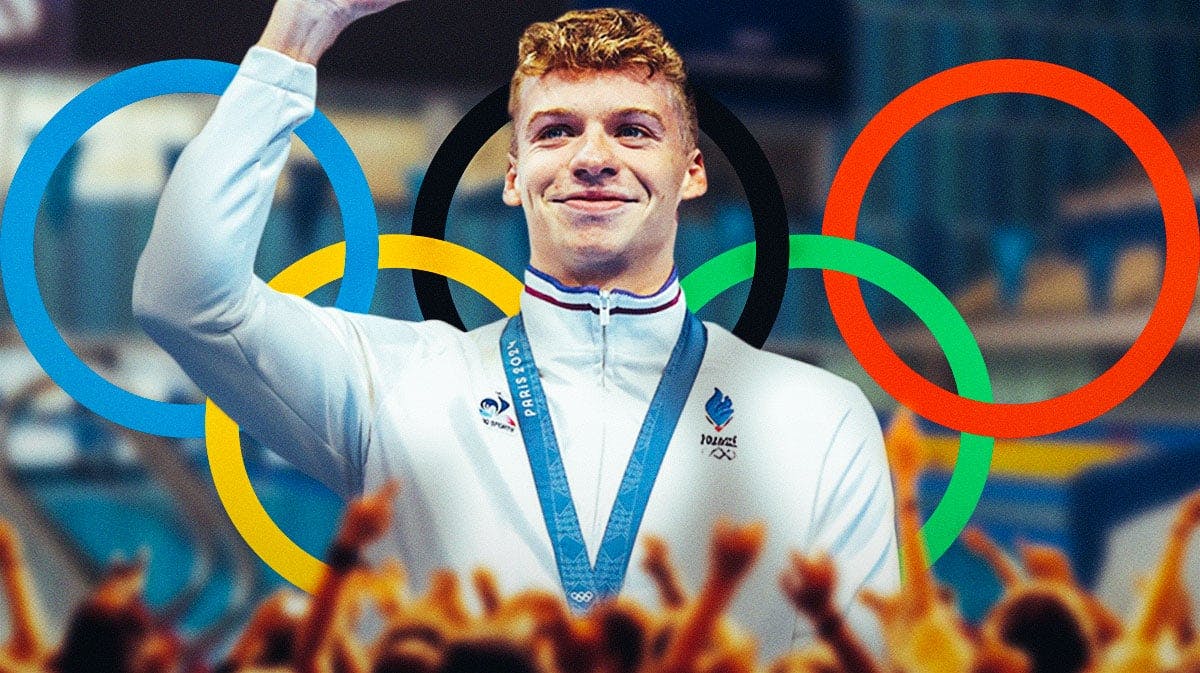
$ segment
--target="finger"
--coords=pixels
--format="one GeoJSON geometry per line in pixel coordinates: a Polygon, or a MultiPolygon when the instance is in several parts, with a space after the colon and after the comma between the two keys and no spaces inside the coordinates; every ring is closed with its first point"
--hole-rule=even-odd
{"type": "Polygon", "coordinates": [[[369,497],[372,501],[384,503],[390,505],[400,491],[399,481],[393,478],[384,482],[376,492],[369,497]]]}
{"type": "Polygon", "coordinates": [[[502,603],[502,599],[495,575],[492,571],[484,567],[479,567],[472,572],[472,580],[476,593],[479,597],[484,615],[489,618],[495,617],[499,610],[502,603]]]}
{"type": "Polygon", "coordinates": [[[878,616],[882,620],[894,613],[896,607],[897,601],[895,597],[888,597],[869,589],[865,589],[859,592],[858,597],[859,601],[878,616]]]}

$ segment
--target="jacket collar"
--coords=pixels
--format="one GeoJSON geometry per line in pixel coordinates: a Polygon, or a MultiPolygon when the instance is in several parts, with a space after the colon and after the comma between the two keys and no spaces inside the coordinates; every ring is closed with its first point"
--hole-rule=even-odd
{"type": "MultiPolygon", "coordinates": [[[[552,276],[529,265],[525,275],[525,294],[566,310],[588,311],[599,316],[606,301],[598,286],[571,286],[565,285],[552,276]]],[[[648,295],[641,295],[621,289],[613,289],[608,295],[607,303],[612,315],[646,315],[666,310],[683,300],[682,291],[679,285],[677,270],[673,269],[670,276],[658,290],[648,295]]],[[[522,299],[522,310],[527,307],[522,299]]]]}
{"type": "Polygon", "coordinates": [[[603,376],[619,385],[644,386],[644,377],[651,376],[657,381],[678,338],[686,310],[686,303],[675,269],[659,290],[646,296],[618,289],[602,294],[596,286],[568,286],[542,271],[528,267],[525,274],[525,287],[520,302],[525,325],[538,367],[542,374],[574,379],[584,376],[603,376]]]}

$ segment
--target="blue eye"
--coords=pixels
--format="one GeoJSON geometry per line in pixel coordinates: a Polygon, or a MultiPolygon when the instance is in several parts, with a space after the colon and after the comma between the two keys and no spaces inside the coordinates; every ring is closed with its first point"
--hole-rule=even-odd
{"type": "Polygon", "coordinates": [[[569,128],[563,125],[553,125],[547,127],[538,133],[537,139],[555,139],[567,136],[570,130],[569,128]]]}
{"type": "Polygon", "coordinates": [[[645,138],[650,136],[645,129],[637,126],[623,126],[619,128],[617,134],[619,137],[634,138],[645,138]]]}

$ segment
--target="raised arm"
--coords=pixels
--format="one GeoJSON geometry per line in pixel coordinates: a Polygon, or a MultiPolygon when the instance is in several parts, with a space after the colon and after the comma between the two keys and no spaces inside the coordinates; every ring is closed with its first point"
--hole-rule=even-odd
{"type": "Polygon", "coordinates": [[[943,597],[930,568],[925,545],[922,538],[918,496],[918,479],[926,460],[922,439],[911,412],[901,407],[893,420],[885,441],[894,476],[903,583],[898,593],[887,597],[865,590],[860,596],[881,618],[889,656],[897,667],[906,670],[927,670],[927,662],[937,662],[937,670],[949,672],[969,670],[973,655],[973,647],[961,616],[955,607],[943,597]]]}
{"type": "Polygon", "coordinates": [[[396,2],[392,0],[280,0],[258,45],[251,49],[207,124],[180,156],[163,192],[149,241],[139,262],[133,288],[133,312],[148,335],[173,356],[195,383],[252,435],[347,498],[360,489],[360,452],[366,440],[374,391],[359,323],[343,313],[271,291],[253,272],[254,258],[265,226],[279,176],[289,153],[291,133],[313,114],[316,80],[314,63],[351,20],[396,2]]]}
{"type": "Polygon", "coordinates": [[[722,518],[715,525],[706,577],[700,590],[683,609],[682,617],[668,646],[659,670],[665,673],[685,673],[693,670],[705,649],[713,644],[722,618],[746,576],[760,555],[764,546],[766,530],[763,522],[755,522],[739,527],[722,518]]]}
{"type": "Polygon", "coordinates": [[[6,594],[11,628],[11,637],[5,653],[16,663],[38,662],[48,651],[36,595],[24,559],[19,538],[11,524],[7,521],[0,519],[0,569],[6,594]]]}
{"type": "Polygon", "coordinates": [[[1129,629],[1132,637],[1148,644],[1153,642],[1160,632],[1174,623],[1183,622],[1190,625],[1190,603],[1183,578],[1183,571],[1189,543],[1193,534],[1200,526],[1200,490],[1188,496],[1177,514],[1169,533],[1165,549],[1151,578],[1150,583],[1129,629]]]}
{"type": "Polygon", "coordinates": [[[1002,587],[1011,588],[1016,586],[1025,580],[1020,569],[1010,555],[980,528],[972,526],[967,528],[962,535],[962,540],[964,544],[971,552],[985,560],[992,568],[999,580],[1002,587]]]}
{"type": "Polygon", "coordinates": [[[843,614],[834,602],[833,596],[836,583],[836,570],[829,556],[825,554],[810,558],[793,551],[790,558],[790,566],[781,574],[780,583],[785,595],[797,610],[812,621],[819,637],[830,648],[845,673],[882,673],[882,669],[861,639],[845,622],[843,614]]]}
{"type": "Polygon", "coordinates": [[[388,482],[378,491],[348,504],[342,523],[328,552],[327,566],[312,597],[307,614],[300,625],[294,665],[298,673],[316,673],[319,669],[319,658],[332,643],[335,621],[340,604],[344,600],[343,591],[366,546],[379,538],[389,526],[392,514],[392,502],[399,488],[396,482],[388,482]]]}
{"type": "Polygon", "coordinates": [[[653,535],[646,535],[643,539],[643,544],[645,551],[645,557],[643,561],[643,567],[655,583],[663,607],[669,611],[675,611],[684,607],[688,599],[687,593],[682,584],[676,568],[669,557],[669,551],[663,539],[653,535]]]}
{"type": "Polygon", "coordinates": [[[895,418],[888,434],[888,450],[896,477],[897,517],[900,542],[902,572],[906,590],[912,597],[914,611],[923,612],[931,610],[936,600],[936,589],[921,531],[917,484],[923,461],[920,439],[913,415],[909,411],[902,409],[895,418]]]}

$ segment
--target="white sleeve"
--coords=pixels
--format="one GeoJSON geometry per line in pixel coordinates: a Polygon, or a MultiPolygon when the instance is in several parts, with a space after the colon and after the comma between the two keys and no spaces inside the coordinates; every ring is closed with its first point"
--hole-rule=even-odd
{"type": "Polygon", "coordinates": [[[857,388],[850,408],[841,420],[821,467],[814,523],[813,552],[826,551],[831,555],[837,571],[836,603],[846,616],[850,626],[876,652],[882,652],[883,642],[877,619],[856,597],[860,589],[869,588],[887,595],[895,593],[900,584],[894,493],[881,432],[877,418],[865,397],[857,388]]]}
{"type": "Polygon", "coordinates": [[[361,490],[362,453],[369,438],[375,395],[370,356],[355,322],[347,314],[273,291],[253,273],[254,260],[294,129],[313,114],[316,83],[315,67],[256,46],[251,49],[205,127],[180,156],[162,195],[149,241],[139,261],[134,282],[133,310],[145,332],[171,355],[198,386],[250,434],[346,498],[361,490]]]}

